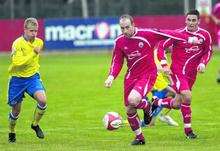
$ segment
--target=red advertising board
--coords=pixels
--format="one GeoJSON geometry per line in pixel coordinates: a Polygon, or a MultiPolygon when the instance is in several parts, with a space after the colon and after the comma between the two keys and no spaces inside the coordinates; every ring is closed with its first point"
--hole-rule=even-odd
{"type": "Polygon", "coordinates": [[[180,28],[184,26],[184,20],[185,20],[184,16],[164,16],[158,15],[160,16],[138,16],[134,18],[134,23],[135,21],[136,26],[143,28],[150,28],[167,29],[176,29],[180,28]]]}
{"type": "MultiPolygon", "coordinates": [[[[7,19],[9,20],[0,20],[0,51],[10,51],[12,42],[18,37],[22,35],[23,33],[23,24],[24,20],[22,19],[11,20],[7,19]]],[[[44,38],[44,23],[42,19],[39,19],[39,28],[38,35],[40,38],[44,38]]]]}
{"type": "MultiPolygon", "coordinates": [[[[138,16],[134,18],[134,23],[135,21],[136,26],[144,28],[150,28],[167,29],[176,29],[185,27],[185,16],[181,15],[167,16],[160,15],[158,16],[138,16]]],[[[206,22],[204,18],[201,18],[200,27],[204,28],[205,29],[209,30],[209,23],[206,23],[206,22]]]]}

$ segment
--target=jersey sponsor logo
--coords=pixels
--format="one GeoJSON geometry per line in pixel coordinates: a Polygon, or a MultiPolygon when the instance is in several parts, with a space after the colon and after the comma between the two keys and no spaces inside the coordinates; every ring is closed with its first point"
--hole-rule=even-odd
{"type": "Polygon", "coordinates": [[[141,55],[142,54],[138,51],[135,51],[133,52],[129,54],[128,53],[128,58],[129,60],[133,59],[137,57],[140,57],[141,55]]]}
{"type": "Polygon", "coordinates": [[[189,48],[185,48],[186,53],[196,52],[200,50],[199,47],[200,46],[193,46],[189,48]]]}

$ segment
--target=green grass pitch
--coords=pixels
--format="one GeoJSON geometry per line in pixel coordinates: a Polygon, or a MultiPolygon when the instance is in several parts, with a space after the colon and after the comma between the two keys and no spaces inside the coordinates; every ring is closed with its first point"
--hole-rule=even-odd
{"type": "Polygon", "coordinates": [[[111,53],[103,53],[99,54],[50,54],[41,56],[41,76],[47,91],[48,103],[48,109],[40,124],[44,131],[46,136],[44,140],[38,139],[30,127],[35,106],[35,102],[30,97],[26,97],[23,103],[22,110],[16,127],[17,141],[14,145],[7,142],[8,136],[8,127],[7,123],[9,108],[7,104],[7,83],[8,77],[7,70],[9,63],[9,55],[1,55],[0,60],[0,150],[14,150],[18,151],[31,150],[45,150],[52,151],[56,150],[89,151],[130,151],[148,151],[182,151],[187,150],[208,151],[215,151],[220,150],[220,86],[216,82],[217,71],[220,66],[219,62],[220,58],[220,53],[215,53],[207,69],[205,74],[199,75],[193,90],[193,97],[192,104],[193,118],[192,125],[195,131],[198,135],[198,139],[194,140],[186,140],[183,133],[183,126],[180,111],[173,111],[170,115],[179,123],[180,127],[171,127],[159,121],[156,122],[156,126],[143,129],[147,144],[143,146],[131,146],[130,143],[134,137],[133,133],[128,126],[124,126],[115,131],[108,131],[104,129],[102,119],[105,113],[109,111],[115,111],[120,113],[124,119],[126,118],[122,98],[123,100],[122,90],[124,69],[113,85],[111,89],[104,88],[103,84],[108,72],[111,57],[111,53]]]}

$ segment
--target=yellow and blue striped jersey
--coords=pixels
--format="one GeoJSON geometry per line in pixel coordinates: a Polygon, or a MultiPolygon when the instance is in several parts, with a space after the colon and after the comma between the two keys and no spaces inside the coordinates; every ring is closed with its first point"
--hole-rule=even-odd
{"type": "Polygon", "coordinates": [[[11,63],[8,70],[10,75],[10,76],[25,77],[29,77],[33,75],[39,71],[39,66],[40,68],[39,61],[39,54],[37,54],[34,52],[34,48],[39,47],[43,47],[43,42],[41,39],[37,38],[35,38],[33,42],[26,41],[23,36],[21,36],[14,41],[12,45],[11,62],[11,63]]]}

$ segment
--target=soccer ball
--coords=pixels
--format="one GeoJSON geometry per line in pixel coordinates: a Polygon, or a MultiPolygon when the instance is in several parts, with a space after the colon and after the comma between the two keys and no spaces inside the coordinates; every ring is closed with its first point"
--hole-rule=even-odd
{"type": "Polygon", "coordinates": [[[121,126],[122,122],[122,117],[116,112],[107,112],[104,117],[103,119],[103,123],[106,129],[109,130],[113,130],[117,129],[121,126]]]}

